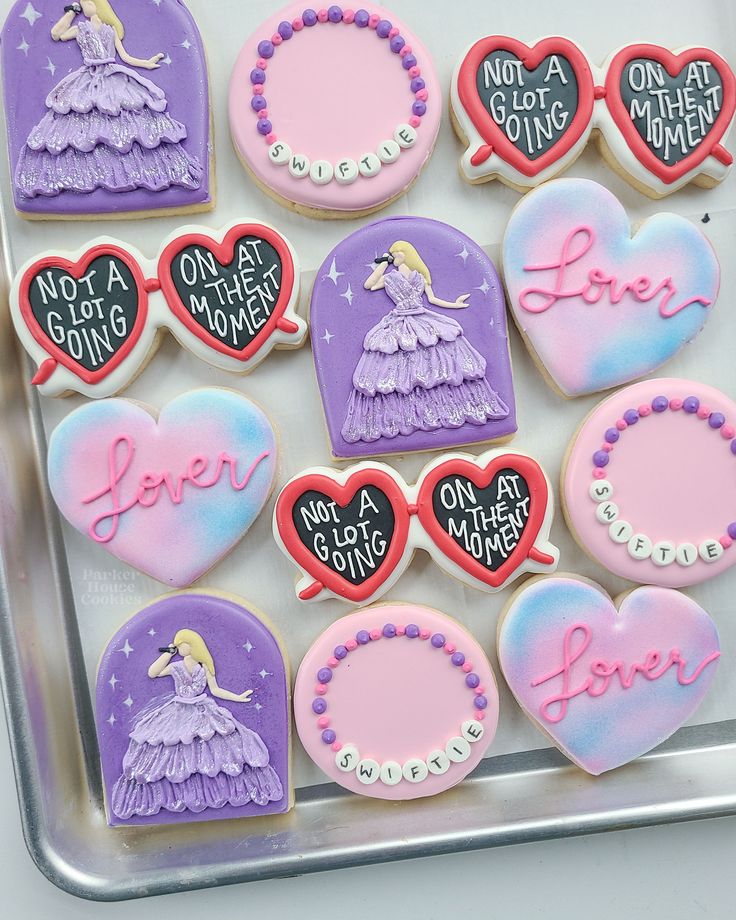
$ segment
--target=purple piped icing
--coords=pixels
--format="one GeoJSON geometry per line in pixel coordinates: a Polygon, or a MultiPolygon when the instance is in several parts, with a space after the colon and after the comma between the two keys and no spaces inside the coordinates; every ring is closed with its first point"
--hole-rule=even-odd
{"type": "Polygon", "coordinates": [[[126,65],[115,47],[119,25],[103,21],[99,26],[82,14],[69,13],[52,0],[34,0],[35,17],[32,27],[22,15],[29,4],[18,0],[7,17],[1,41],[6,120],[15,206],[21,213],[65,216],[195,208],[211,202],[209,168],[209,97],[204,51],[196,25],[187,9],[175,0],[163,0],[156,6],[145,0],[112,1],[124,31],[121,40],[126,51],[134,57],[158,65],[153,67],[126,65]],[[64,40],[52,39],[52,26],[64,40]]]}

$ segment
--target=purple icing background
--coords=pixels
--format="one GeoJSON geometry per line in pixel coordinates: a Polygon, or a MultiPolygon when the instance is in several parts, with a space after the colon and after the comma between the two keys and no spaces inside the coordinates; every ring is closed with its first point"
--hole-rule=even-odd
{"type": "Polygon", "coordinates": [[[351,234],[330,252],[317,273],[310,306],[311,339],[317,376],[334,456],[350,458],[420,450],[434,450],[497,439],[517,431],[514,394],[508,348],[505,303],[501,282],[491,260],[469,237],[445,223],[424,218],[394,217],[380,220],[351,234]],[[413,243],[431,273],[436,296],[451,301],[461,294],[470,293],[468,309],[446,309],[423,303],[437,313],[459,321],[468,340],[487,360],[486,379],[509,408],[509,416],[479,425],[467,423],[458,428],[421,432],[368,442],[347,443],[341,433],[352,385],[352,374],[361,355],[364,335],[394,306],[385,291],[367,291],[363,286],[372,269],[372,260],[399,239],[413,243]]]}
{"type": "MultiPolygon", "coordinates": [[[[155,193],[144,189],[114,193],[102,189],[86,194],[63,192],[55,197],[21,198],[13,188],[15,206],[21,212],[68,215],[166,209],[198,205],[210,201],[208,80],[204,48],[200,34],[188,9],[178,0],[112,0],[113,8],[125,27],[124,46],[131,55],[144,59],[162,51],[167,57],[156,70],[134,70],[160,87],[166,94],[169,114],[186,125],[188,135],[181,145],[203,164],[203,178],[199,189],[191,190],[176,186],[155,193]]],[[[63,14],[64,0],[32,0],[32,8],[42,16],[22,17],[30,0],[18,0],[11,10],[3,28],[1,41],[3,83],[11,177],[15,172],[18,158],[30,131],[46,112],[45,98],[64,76],[83,66],[77,41],[55,42],[50,37],[51,28],[63,14]],[[25,42],[29,46],[26,53],[20,48],[25,42]]]]}
{"type": "Polygon", "coordinates": [[[95,711],[106,799],[108,803],[113,785],[122,771],[122,762],[129,743],[128,735],[134,716],[149,700],[174,690],[171,677],[148,678],[148,666],[159,657],[158,648],[169,644],[179,629],[192,628],[203,637],[213,657],[219,686],[237,693],[252,688],[254,692],[248,704],[217,700],[217,704],[229,710],[235,718],[260,735],[270,753],[270,762],[278,774],[284,789],[283,800],[262,807],[253,803],[240,807],[227,805],[220,809],[206,809],[198,814],[161,811],[155,816],[120,819],[108,812],[108,822],[113,825],[168,824],[287,812],[289,805],[289,743],[290,709],[288,705],[287,678],[279,646],[268,628],[245,607],[229,599],[201,592],[170,595],[152,603],[129,620],[115,635],[103,653],[98,672],[95,699],[95,711]],[[116,680],[114,687],[109,683],[114,674],[116,680]]]}

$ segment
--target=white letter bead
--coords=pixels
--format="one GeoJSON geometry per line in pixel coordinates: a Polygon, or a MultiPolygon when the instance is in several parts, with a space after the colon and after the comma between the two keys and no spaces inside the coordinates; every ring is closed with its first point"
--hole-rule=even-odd
{"type": "Polygon", "coordinates": [[[332,180],[334,173],[332,165],[329,161],[323,160],[317,160],[312,163],[310,170],[310,178],[316,185],[323,185],[327,184],[332,180]]]}
{"type": "Polygon", "coordinates": [[[464,762],[470,755],[471,751],[470,744],[462,737],[457,736],[450,739],[447,743],[445,750],[448,757],[452,762],[457,763],[464,762]]]}
{"type": "Polygon", "coordinates": [[[411,125],[404,123],[398,125],[394,132],[394,139],[399,145],[401,147],[405,149],[412,147],[416,142],[417,138],[417,132],[411,125]]]}
{"type": "Polygon", "coordinates": [[[619,519],[609,526],[609,537],[615,542],[621,544],[628,543],[633,534],[633,528],[627,521],[619,519]]]}
{"type": "Polygon", "coordinates": [[[662,567],[672,564],[676,558],[676,549],[674,544],[669,541],[662,541],[655,543],[652,552],[651,557],[653,564],[662,567]]]}
{"type": "Polygon", "coordinates": [[[461,731],[465,740],[472,744],[480,740],[483,736],[484,732],[484,728],[481,722],[477,720],[467,720],[462,724],[461,731]]]}
{"type": "Polygon", "coordinates": [[[698,549],[694,544],[688,543],[684,543],[679,545],[678,546],[676,552],[676,560],[679,565],[688,567],[694,564],[698,557],[698,549]]]}
{"type": "Polygon", "coordinates": [[[380,779],[382,783],[389,786],[393,786],[399,783],[402,778],[402,766],[398,763],[394,761],[386,761],[381,765],[380,772],[380,779]]]}
{"type": "Polygon", "coordinates": [[[400,155],[401,149],[396,141],[392,139],[381,141],[377,149],[377,153],[380,160],[385,164],[390,164],[396,161],[400,155]]]}
{"type": "Polygon", "coordinates": [[[276,141],[269,147],[268,154],[269,158],[274,165],[286,165],[289,161],[291,157],[291,149],[287,143],[276,141]]]}
{"type": "Polygon", "coordinates": [[[403,776],[408,782],[415,783],[422,782],[428,776],[428,769],[427,765],[424,761],[417,758],[413,758],[406,761],[403,766],[403,776]]]}
{"type": "Polygon", "coordinates": [[[628,551],[630,556],[637,560],[643,560],[651,557],[652,547],[652,542],[645,534],[637,533],[632,536],[628,543],[628,551]]]}
{"type": "Polygon", "coordinates": [[[343,184],[351,184],[357,179],[359,174],[358,167],[355,161],[349,158],[345,158],[338,161],[335,165],[335,178],[338,183],[343,184]]]}
{"type": "Polygon", "coordinates": [[[702,542],[699,547],[699,554],[702,560],[708,563],[713,563],[719,559],[723,552],[723,548],[718,540],[709,539],[702,542]]]}
{"type": "Polygon", "coordinates": [[[289,173],[296,178],[304,178],[310,173],[310,161],[306,156],[299,154],[293,154],[290,159],[289,164],[289,173]]]}
{"type": "Polygon", "coordinates": [[[609,499],[613,493],[613,489],[610,482],[606,480],[594,480],[590,486],[589,493],[591,498],[597,502],[603,502],[609,499]]]}
{"type": "Polygon", "coordinates": [[[361,175],[368,178],[372,177],[378,174],[382,167],[381,161],[375,153],[369,153],[364,154],[360,159],[358,163],[358,167],[361,175]]]}
{"type": "Polygon", "coordinates": [[[352,745],[345,745],[340,751],[336,753],[335,760],[336,766],[343,772],[351,772],[355,769],[360,759],[359,753],[356,747],[352,745]]]}
{"type": "Polygon", "coordinates": [[[619,511],[618,507],[615,503],[608,501],[598,505],[596,512],[596,516],[599,521],[604,524],[612,524],[618,517],[619,511]]]}
{"type": "Polygon", "coordinates": [[[437,749],[428,756],[426,761],[429,772],[435,775],[442,775],[450,768],[451,762],[447,755],[444,751],[437,749]]]}
{"type": "Polygon", "coordinates": [[[367,785],[374,784],[379,778],[381,766],[373,759],[364,759],[359,762],[357,766],[356,773],[357,778],[362,784],[367,785]]]}

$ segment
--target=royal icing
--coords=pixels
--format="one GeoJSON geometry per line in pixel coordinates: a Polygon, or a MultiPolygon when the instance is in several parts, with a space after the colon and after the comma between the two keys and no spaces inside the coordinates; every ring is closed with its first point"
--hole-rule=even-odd
{"type": "Polygon", "coordinates": [[[459,623],[434,610],[418,606],[399,604],[372,607],[343,618],[329,626],[306,654],[298,671],[294,692],[294,709],[297,732],[308,754],[329,777],[351,791],[378,798],[401,800],[437,794],[460,782],[481,760],[495,734],[498,718],[498,695],[494,675],[483,650],[459,623]]]}
{"type": "Polygon", "coordinates": [[[598,585],[569,576],[536,579],[513,597],[500,622],[498,641],[499,664],[514,696],[527,714],[572,761],[595,776],[633,760],[664,741],[690,717],[702,701],[715,675],[720,649],[716,625],[698,604],[676,591],[658,587],[640,587],[624,597],[618,608],[598,585]]]}
{"type": "Polygon", "coordinates": [[[182,2],[160,0],[154,8],[148,0],[87,0],[64,8],[50,0],[18,0],[8,14],[1,39],[5,109],[15,209],[28,217],[133,216],[140,211],[205,210],[213,206],[210,185],[210,124],[208,78],[203,44],[194,20],[182,2]]]}
{"type": "Polygon", "coordinates": [[[474,242],[458,231],[437,221],[408,217],[384,219],[354,232],[328,255],[317,274],[312,293],[310,312],[313,352],[333,454],[345,458],[451,447],[505,437],[517,430],[502,288],[492,262],[474,242]]]}
{"type": "Polygon", "coordinates": [[[528,193],[512,212],[503,241],[503,269],[511,312],[528,345],[557,388],[569,398],[617,386],[650,373],[696,336],[709,316],[719,290],[720,271],[716,254],[704,234],[691,222],[675,214],[661,213],[650,218],[632,234],[626,212],[614,195],[600,185],[587,179],[558,179],[528,193]]]}
{"type": "Polygon", "coordinates": [[[365,462],[339,472],[328,468],[310,468],[292,479],[281,491],[274,510],[274,537],[281,548],[303,571],[295,591],[301,600],[310,601],[335,596],[360,604],[378,598],[394,584],[410,562],[416,548],[426,550],[445,571],[474,587],[494,593],[525,572],[555,571],[559,552],[548,540],[554,505],[551,485],[539,464],[524,454],[491,450],[477,458],[464,454],[446,454],[426,466],[414,485],[408,485],[394,470],[382,464],[365,462]]]}
{"type": "Polygon", "coordinates": [[[120,628],[104,650],[97,675],[95,710],[108,821],[110,825],[168,824],[284,813],[292,806],[290,766],[290,713],[288,664],[277,637],[246,601],[213,592],[188,591],[165,596],[144,608],[120,628]]]}
{"type": "Polygon", "coordinates": [[[237,221],[216,232],[197,226],[183,227],[163,242],[157,261],[148,261],[134,246],[103,236],[74,253],[46,252],[31,259],[17,273],[10,295],[11,310],[17,333],[39,368],[33,380],[45,395],[60,395],[72,390],[91,397],[110,396],[122,389],[137,375],[154,348],[161,328],[168,328],[181,344],[204,361],[228,371],[247,373],[260,363],[273,348],[294,348],[304,343],[308,326],[296,313],[300,286],[299,263],[289,242],[274,229],[256,222],[237,221]]]}
{"type": "Polygon", "coordinates": [[[230,82],[229,110],[231,131],[238,154],[259,183],[285,200],[311,210],[349,213],[376,210],[403,192],[416,177],[434,146],[441,114],[441,94],[432,61],[421,43],[389,12],[379,7],[355,10],[335,6],[316,11],[294,3],[263,23],[245,44],[237,60],[230,82]],[[327,60],[333,72],[349,76],[344,80],[326,81],[321,65],[327,60]]]}
{"type": "Polygon", "coordinates": [[[530,46],[506,36],[489,36],[474,43],[459,61],[452,80],[451,103],[458,130],[468,146],[460,162],[463,175],[473,183],[495,178],[522,189],[535,187],[570,166],[595,130],[604,156],[625,173],[637,187],[657,198],[667,195],[693,180],[709,187],[724,178],[734,159],[723,143],[736,111],[736,78],[727,63],[711,49],[690,47],[673,52],[653,44],[631,44],[611,54],[600,70],[592,66],[584,52],[570,40],[557,36],[545,38],[530,46]]]}
{"type": "Polygon", "coordinates": [[[736,460],[736,405],[720,391],[697,382],[666,378],[643,382],[629,387],[604,400],[586,419],[573,442],[563,474],[563,495],[567,519],[576,538],[598,561],[616,574],[636,582],[675,587],[687,586],[717,575],[736,561],[732,545],[736,536],[736,487],[733,473],[736,460]]]}
{"type": "Polygon", "coordinates": [[[84,405],[66,417],[53,432],[49,444],[48,469],[51,492],[62,513],[76,529],[118,558],[164,583],[176,587],[188,586],[206,572],[242,538],[267,500],[274,483],[277,465],[276,433],[264,413],[244,397],[232,391],[214,388],[191,391],[165,405],[156,421],[153,410],[121,398],[84,405]]]}

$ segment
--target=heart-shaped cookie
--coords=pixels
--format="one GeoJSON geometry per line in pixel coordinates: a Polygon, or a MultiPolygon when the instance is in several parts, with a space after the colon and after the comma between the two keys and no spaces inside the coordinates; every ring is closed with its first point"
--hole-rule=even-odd
{"type": "Polygon", "coordinates": [[[663,742],[691,716],[705,695],[715,675],[720,654],[717,628],[707,613],[691,599],[677,591],[655,587],[640,587],[624,597],[618,608],[598,585],[571,576],[534,579],[513,596],[499,623],[498,656],[505,679],[523,710],[573,762],[594,776],[627,763],[663,742]]]}
{"type": "Polygon", "coordinates": [[[233,391],[213,388],[191,391],[166,404],[156,421],[152,410],[124,399],[108,399],[82,406],[66,417],[53,432],[49,444],[48,467],[50,489],[62,513],[75,528],[118,558],[168,585],[184,588],[205,573],[242,538],[262,508],[273,487],[277,464],[276,435],[266,415],[250,401],[233,391]]]}
{"type": "Polygon", "coordinates": [[[650,373],[696,336],[706,321],[719,290],[720,270],[712,245],[696,226],[678,215],[663,212],[647,220],[632,236],[626,212],[615,196],[599,184],[585,179],[561,179],[545,184],[524,197],[512,213],[503,242],[504,275],[511,312],[529,348],[557,390],[569,398],[614,387],[650,373]]]}

